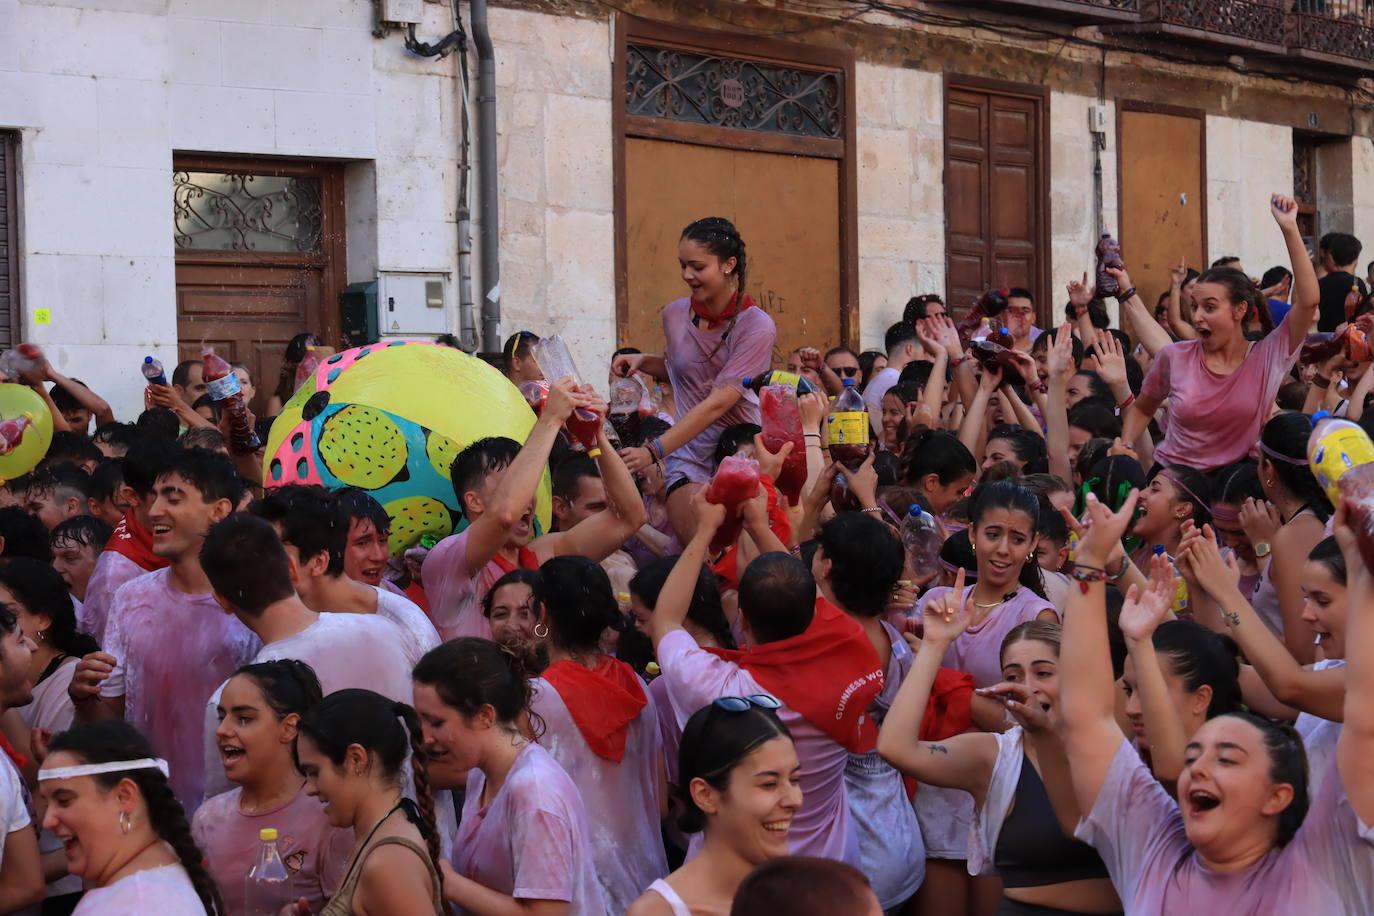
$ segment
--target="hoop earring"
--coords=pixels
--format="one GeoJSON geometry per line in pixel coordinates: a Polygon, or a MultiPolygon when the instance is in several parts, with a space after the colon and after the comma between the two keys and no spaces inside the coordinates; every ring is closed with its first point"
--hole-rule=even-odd
{"type": "Polygon", "coordinates": [[[541,623],[538,623],[533,628],[533,635],[537,638],[542,639],[547,638],[549,634],[549,630],[547,626],[541,623]]]}
{"type": "Polygon", "coordinates": [[[122,834],[126,835],[130,834],[132,827],[132,822],[129,813],[122,810],[119,814],[119,826],[122,834]]]}

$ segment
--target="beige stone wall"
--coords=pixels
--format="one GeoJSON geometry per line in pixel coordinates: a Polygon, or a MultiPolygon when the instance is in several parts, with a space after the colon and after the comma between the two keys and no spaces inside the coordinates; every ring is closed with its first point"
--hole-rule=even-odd
{"type": "Polygon", "coordinates": [[[1239,256],[1247,273],[1257,277],[1273,265],[1289,265],[1289,259],[1281,236],[1269,213],[1269,198],[1274,193],[1291,194],[1293,187],[1292,158],[1292,131],[1288,127],[1208,115],[1206,122],[1208,209],[1208,263],[1222,256],[1239,256]]]}
{"type": "Polygon", "coordinates": [[[1351,160],[1353,208],[1352,231],[1364,244],[1359,273],[1363,276],[1366,272],[1365,267],[1374,257],[1374,141],[1363,137],[1357,137],[1352,140],[1351,160]]]}
{"type": "Polygon", "coordinates": [[[856,67],[860,312],[861,346],[880,349],[887,326],[900,319],[904,304],[913,294],[945,291],[943,155],[943,80],[939,73],[859,63],[856,67]]]}
{"type": "MultiPolygon", "coordinates": [[[[1115,106],[1106,102],[1109,128],[1105,138],[1105,148],[1095,155],[1096,142],[1089,126],[1089,111],[1097,99],[1052,91],[1050,102],[1050,135],[1051,285],[1049,290],[1051,310],[1057,319],[1062,316],[1066,285],[1094,268],[1093,252],[1101,230],[1119,235],[1115,106]],[[1100,158],[1102,173],[1101,218],[1095,212],[1094,174],[1095,158],[1100,158]]],[[[1115,315],[1116,303],[1109,300],[1108,308],[1115,315]]]]}

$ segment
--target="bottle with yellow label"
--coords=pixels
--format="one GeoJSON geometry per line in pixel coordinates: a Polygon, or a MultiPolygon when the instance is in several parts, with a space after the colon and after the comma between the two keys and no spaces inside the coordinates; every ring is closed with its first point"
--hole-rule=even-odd
{"type": "Polygon", "coordinates": [[[799,395],[812,393],[815,389],[809,380],[797,374],[781,370],[769,370],[757,376],[745,376],[742,380],[742,385],[758,394],[764,387],[772,385],[783,385],[795,389],[799,395]]]}
{"type": "Polygon", "coordinates": [[[1308,444],[1308,462],[1315,477],[1326,493],[1333,506],[1339,506],[1341,499],[1339,484],[1340,478],[1350,470],[1358,466],[1374,462],[1374,443],[1359,425],[1350,421],[1334,417],[1324,410],[1313,415],[1314,426],[1308,444]]]}
{"type": "Polygon", "coordinates": [[[871,450],[869,419],[864,399],[855,386],[853,378],[844,378],[844,389],[831,406],[829,417],[829,457],[854,471],[866,460],[871,450]]]}

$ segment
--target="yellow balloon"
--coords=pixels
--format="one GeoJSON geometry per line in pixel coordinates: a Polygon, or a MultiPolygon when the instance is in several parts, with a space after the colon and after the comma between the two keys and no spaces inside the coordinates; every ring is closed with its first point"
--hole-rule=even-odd
{"type": "Polygon", "coordinates": [[[18,447],[0,457],[0,479],[7,482],[33,470],[45,456],[51,442],[53,433],[53,420],[47,405],[39,395],[30,388],[21,384],[5,383],[0,385],[0,422],[28,417],[29,424],[23,433],[18,447]]]}

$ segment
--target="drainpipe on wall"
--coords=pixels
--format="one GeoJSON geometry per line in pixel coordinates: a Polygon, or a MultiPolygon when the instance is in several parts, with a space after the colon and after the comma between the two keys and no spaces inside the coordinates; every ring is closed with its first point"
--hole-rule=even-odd
{"type": "Polygon", "coordinates": [[[486,0],[471,0],[472,36],[477,50],[478,64],[478,175],[481,240],[481,276],[484,292],[481,304],[482,350],[493,354],[500,350],[500,290],[498,188],[496,125],[496,82],[494,52],[488,24],[486,0]]]}
{"type": "MultiPolygon", "coordinates": [[[[458,197],[456,211],[458,256],[458,278],[460,342],[466,352],[477,353],[479,344],[472,290],[472,258],[473,250],[470,200],[471,168],[470,154],[471,144],[471,127],[468,110],[469,96],[466,44],[460,46],[457,67],[456,101],[460,112],[458,197]]],[[[461,30],[459,0],[452,0],[451,5],[454,30],[461,30]]]]}

